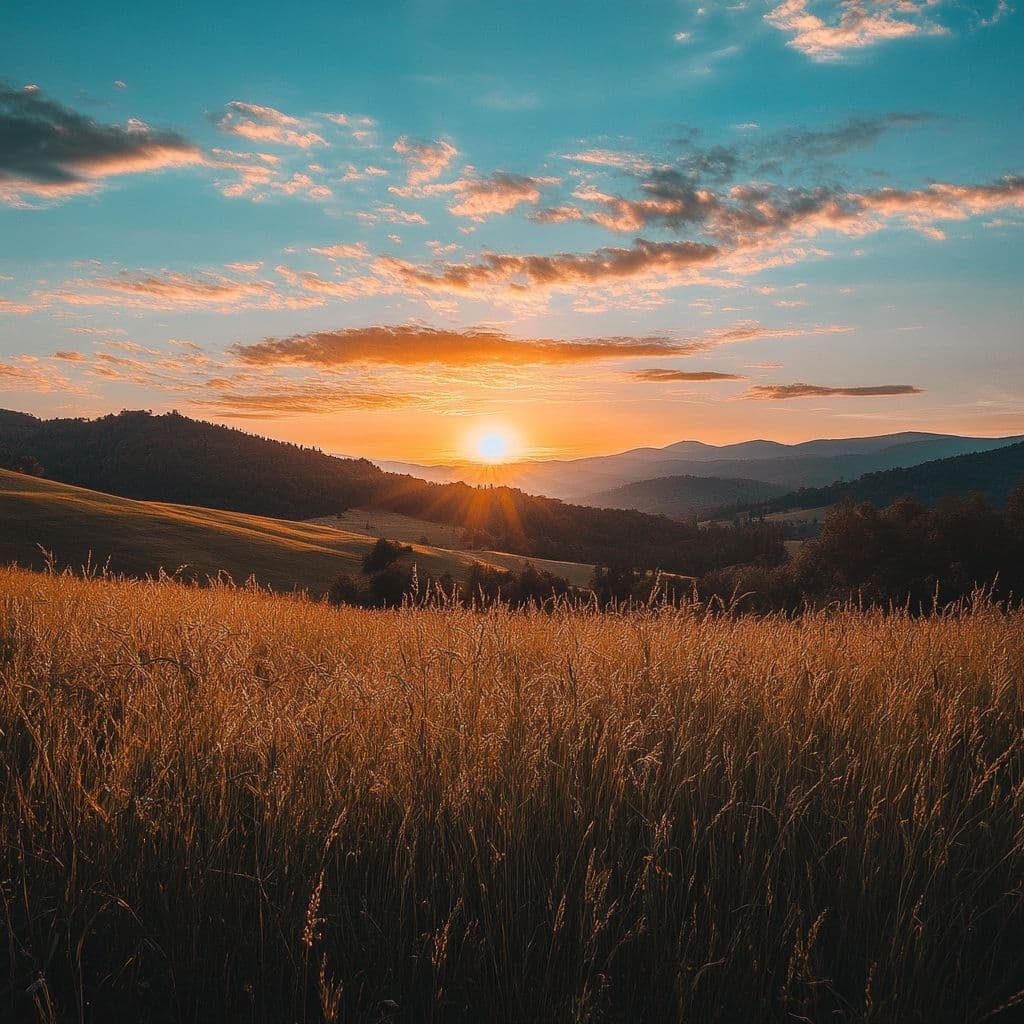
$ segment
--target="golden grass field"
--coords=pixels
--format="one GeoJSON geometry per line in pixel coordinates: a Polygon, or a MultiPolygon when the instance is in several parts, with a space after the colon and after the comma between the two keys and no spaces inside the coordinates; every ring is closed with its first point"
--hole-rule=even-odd
{"type": "MultiPolygon", "coordinates": [[[[344,516],[300,523],[193,506],[133,500],[0,469],[0,564],[13,561],[39,569],[46,561],[40,547],[53,554],[58,565],[79,568],[88,562],[134,576],[157,575],[161,569],[201,581],[225,571],[239,583],[251,578],[278,591],[305,590],[320,597],[339,574],[359,574],[361,562],[379,536],[412,543],[413,557],[422,575],[464,577],[474,562],[507,569],[519,569],[527,559],[503,552],[450,550],[445,545],[458,542],[451,528],[395,514],[358,510],[344,516]],[[414,543],[425,534],[438,544],[414,543]]],[[[530,558],[531,563],[584,587],[590,582],[592,565],[530,558]]]]}
{"type": "Polygon", "coordinates": [[[497,1022],[758,1021],[970,1022],[1019,1020],[1024,1001],[1024,616],[984,605],[934,618],[852,611],[763,618],[675,611],[517,613],[436,608],[344,609],[248,589],[76,578],[0,569],[0,884],[5,942],[0,997],[15,1021],[493,1021],[497,1022]]]}

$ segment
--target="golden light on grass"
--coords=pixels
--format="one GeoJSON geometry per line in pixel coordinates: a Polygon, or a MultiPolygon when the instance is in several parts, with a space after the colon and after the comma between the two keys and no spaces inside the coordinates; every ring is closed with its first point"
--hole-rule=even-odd
{"type": "Polygon", "coordinates": [[[430,607],[378,613],[229,588],[56,577],[0,568],[0,890],[6,946],[2,982],[13,1020],[176,1020],[814,1021],[1009,1020],[1022,985],[1024,917],[1024,615],[981,603],[939,617],[852,610],[741,618],[689,609],[606,614],[562,608],[551,614],[430,607]]]}

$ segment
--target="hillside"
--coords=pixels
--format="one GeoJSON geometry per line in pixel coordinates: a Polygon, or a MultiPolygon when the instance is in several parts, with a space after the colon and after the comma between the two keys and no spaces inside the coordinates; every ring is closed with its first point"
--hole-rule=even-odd
{"type": "MultiPolygon", "coordinates": [[[[180,569],[183,578],[202,580],[225,571],[239,583],[252,576],[261,584],[285,592],[301,588],[319,597],[339,574],[359,574],[362,560],[374,544],[376,536],[317,524],[293,522],[185,505],[137,501],[0,470],[0,564],[14,563],[40,569],[46,560],[41,548],[53,555],[58,566],[108,565],[112,571],[131,576],[155,575],[160,569],[173,573],[180,569]]],[[[524,559],[503,552],[459,551],[414,543],[411,556],[422,573],[438,577],[448,573],[461,580],[475,562],[500,568],[518,568],[524,559]]],[[[592,566],[532,559],[533,564],[582,586],[588,581],[592,566]]]]}
{"type": "Polygon", "coordinates": [[[735,503],[758,500],[758,496],[766,499],[780,494],[785,489],[780,486],[747,479],[679,475],[639,481],[587,496],[587,502],[599,507],[631,509],[678,518],[692,518],[735,503]]]}
{"type": "Polygon", "coordinates": [[[66,419],[44,421],[18,414],[0,415],[0,466],[15,467],[20,459],[31,456],[41,464],[47,478],[135,499],[199,505],[254,515],[303,520],[363,507],[394,512],[463,530],[468,546],[566,562],[619,564],[695,575],[720,566],[756,560],[777,561],[784,557],[779,530],[761,523],[711,530],[639,512],[594,509],[530,495],[508,487],[472,487],[462,483],[438,484],[384,472],[366,460],[336,458],[314,450],[171,414],[155,416],[145,412],[127,412],[94,420],[66,419]]]}
{"type": "Polygon", "coordinates": [[[995,506],[1003,506],[1014,487],[1024,482],[1024,442],[993,450],[931,461],[916,466],[866,474],[853,481],[836,483],[828,487],[805,488],[779,496],[760,507],[774,511],[801,508],[809,509],[833,504],[845,498],[860,502],[868,501],[880,507],[906,495],[928,506],[948,495],[964,495],[979,493],[995,506]]]}

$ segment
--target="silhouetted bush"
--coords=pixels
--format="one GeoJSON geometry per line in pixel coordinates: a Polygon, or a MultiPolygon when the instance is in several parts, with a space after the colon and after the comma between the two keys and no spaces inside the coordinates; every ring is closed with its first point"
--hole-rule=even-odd
{"type": "Polygon", "coordinates": [[[363,560],[362,564],[364,572],[371,574],[379,572],[387,568],[395,562],[403,552],[411,552],[412,548],[408,546],[403,546],[380,537],[363,560]]]}

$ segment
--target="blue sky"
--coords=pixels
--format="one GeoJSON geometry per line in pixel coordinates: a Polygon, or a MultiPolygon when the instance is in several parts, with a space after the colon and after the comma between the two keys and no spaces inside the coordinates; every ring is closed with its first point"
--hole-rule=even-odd
{"type": "Polygon", "coordinates": [[[0,404],[44,415],[95,415],[128,407],[171,409],[341,451],[439,462],[465,453],[465,437],[493,426],[515,435],[527,455],[577,455],[694,437],[721,442],[761,435],[786,440],[912,429],[997,434],[1024,432],[1021,277],[1024,235],[1022,15],[1004,0],[791,0],[737,3],[519,3],[425,2],[276,5],[21,5],[5,15],[0,138],[0,404]]]}

